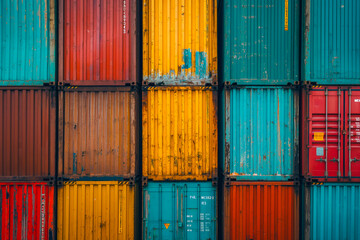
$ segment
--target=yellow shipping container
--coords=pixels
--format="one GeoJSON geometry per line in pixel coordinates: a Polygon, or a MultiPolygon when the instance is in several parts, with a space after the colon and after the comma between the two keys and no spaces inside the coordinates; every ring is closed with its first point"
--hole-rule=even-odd
{"type": "Polygon", "coordinates": [[[58,218],[57,237],[62,240],[71,239],[125,239],[139,239],[141,232],[141,225],[138,221],[138,210],[135,206],[139,198],[135,190],[135,186],[129,186],[129,182],[107,181],[76,181],[72,182],[64,182],[63,186],[59,186],[58,193],[58,218]],[[135,226],[140,228],[134,230],[135,226]]]}
{"type": "Polygon", "coordinates": [[[217,84],[217,0],[184,0],[180,1],[174,0],[143,0],[143,77],[144,83],[167,84],[175,85],[182,84],[202,84],[206,83],[217,84]]]}
{"type": "Polygon", "coordinates": [[[217,177],[218,141],[217,116],[217,104],[218,98],[217,93],[214,89],[207,87],[150,87],[143,91],[142,119],[143,123],[143,176],[153,180],[205,180],[217,177]]]}

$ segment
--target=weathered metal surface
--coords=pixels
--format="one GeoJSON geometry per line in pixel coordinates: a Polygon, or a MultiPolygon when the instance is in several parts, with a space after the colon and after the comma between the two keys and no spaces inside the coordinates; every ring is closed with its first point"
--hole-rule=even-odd
{"type": "Polygon", "coordinates": [[[0,86],[12,86],[41,85],[55,82],[56,67],[55,18],[55,0],[33,0],[29,1],[19,0],[0,0],[0,86]]]}
{"type": "Polygon", "coordinates": [[[58,193],[58,214],[57,239],[67,240],[68,239],[81,239],[85,240],[90,239],[139,239],[139,235],[140,227],[138,222],[135,226],[136,211],[139,211],[135,202],[135,186],[129,186],[128,182],[107,181],[80,181],[76,182],[64,182],[64,186],[59,186],[58,193]],[[135,227],[139,229],[134,230],[135,227]]]}
{"type": "Polygon", "coordinates": [[[142,162],[143,176],[153,180],[204,180],[217,177],[218,147],[217,114],[217,91],[207,87],[151,87],[143,90],[142,105],[142,147],[143,151],[142,158],[142,162]]]}
{"type": "Polygon", "coordinates": [[[223,62],[221,60],[224,81],[244,85],[286,85],[299,80],[299,59],[300,37],[299,27],[300,25],[300,0],[286,0],[280,1],[276,0],[260,1],[238,0],[224,0],[221,7],[222,11],[220,20],[223,30],[220,35],[223,62]]]}
{"type": "Polygon", "coordinates": [[[360,34],[359,30],[360,26],[360,19],[359,15],[360,7],[358,0],[305,0],[304,3],[304,37],[303,42],[304,50],[303,65],[304,77],[306,81],[316,82],[320,84],[338,85],[343,84],[360,84],[360,34]]]}
{"type": "Polygon", "coordinates": [[[150,0],[143,0],[143,81],[156,84],[177,85],[202,85],[207,83],[217,85],[217,0],[194,0],[190,1],[162,0],[158,1],[150,0]]]}
{"type": "Polygon", "coordinates": [[[0,239],[20,239],[24,240],[31,239],[54,239],[54,224],[54,187],[44,182],[6,182],[8,183],[2,182],[0,185],[0,239]]]}
{"type": "Polygon", "coordinates": [[[225,161],[223,164],[224,171],[227,176],[241,180],[287,180],[297,176],[298,166],[299,139],[298,132],[299,110],[299,94],[297,90],[285,87],[245,87],[225,90],[224,96],[225,100],[222,112],[223,120],[225,124],[224,135],[225,139],[223,144],[225,144],[223,154],[225,161]]]}
{"type": "Polygon", "coordinates": [[[86,177],[103,177],[107,176],[129,178],[140,174],[138,161],[140,153],[139,142],[139,107],[140,105],[138,92],[129,87],[125,88],[93,88],[74,88],[70,87],[61,92],[59,98],[59,109],[60,113],[59,120],[59,176],[74,178],[86,177]]]}
{"type": "Polygon", "coordinates": [[[217,198],[216,187],[210,182],[166,182],[161,183],[153,182],[149,182],[147,187],[143,188],[143,239],[149,240],[168,239],[217,239],[217,198]]]}
{"type": "Polygon", "coordinates": [[[319,87],[310,89],[303,91],[303,123],[303,147],[302,174],[306,177],[315,178],[321,181],[360,181],[360,139],[359,135],[360,131],[360,87],[337,87],[319,87]]]}
{"type": "Polygon", "coordinates": [[[62,83],[69,83],[73,85],[118,85],[135,84],[137,80],[136,69],[137,48],[136,25],[136,1],[124,0],[98,0],[94,1],[88,0],[59,0],[59,54],[59,81],[62,83]]]}
{"type": "Polygon", "coordinates": [[[28,87],[26,88],[0,88],[0,177],[14,178],[35,177],[48,177],[55,176],[55,166],[56,102],[56,92],[48,88],[43,88],[28,87]]]}
{"type": "Polygon", "coordinates": [[[222,223],[224,234],[223,239],[281,239],[285,240],[290,239],[299,239],[299,186],[293,182],[232,182],[229,187],[225,187],[223,211],[224,219],[222,223]]]}
{"type": "Polygon", "coordinates": [[[305,187],[305,191],[309,196],[309,200],[305,206],[306,218],[308,221],[305,222],[305,239],[327,240],[348,239],[360,239],[360,228],[359,224],[360,210],[359,204],[360,198],[360,185],[352,183],[315,183],[310,186],[305,187]]]}

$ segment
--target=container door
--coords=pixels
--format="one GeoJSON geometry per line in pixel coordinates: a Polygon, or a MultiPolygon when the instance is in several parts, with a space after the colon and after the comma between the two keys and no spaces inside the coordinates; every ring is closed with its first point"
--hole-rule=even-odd
{"type": "Polygon", "coordinates": [[[342,136],[343,122],[342,120],[344,99],[343,101],[344,92],[339,89],[326,89],[312,90],[309,94],[309,113],[308,117],[309,131],[308,147],[309,169],[309,174],[314,177],[339,177],[343,176],[343,166],[342,162],[343,150],[343,140],[342,136]]]}
{"type": "Polygon", "coordinates": [[[346,133],[345,144],[345,166],[346,172],[345,170],[346,177],[353,178],[360,178],[360,89],[350,89],[346,92],[345,101],[345,128],[344,133],[346,133]]]}

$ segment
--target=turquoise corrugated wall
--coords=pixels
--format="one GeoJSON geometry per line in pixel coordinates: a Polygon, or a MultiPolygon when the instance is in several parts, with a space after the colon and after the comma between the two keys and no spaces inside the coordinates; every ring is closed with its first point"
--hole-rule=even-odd
{"type": "Polygon", "coordinates": [[[299,80],[299,52],[300,34],[299,29],[300,25],[299,12],[300,9],[299,0],[256,0],[252,1],[246,0],[225,0],[222,11],[223,17],[223,30],[220,37],[223,61],[218,62],[222,65],[224,73],[223,81],[227,81],[232,83],[254,85],[286,85],[299,80]]]}
{"type": "Polygon", "coordinates": [[[35,0],[31,1],[25,0],[0,0],[0,86],[42,85],[51,82],[55,82],[55,27],[55,0],[35,0]]]}
{"type": "Polygon", "coordinates": [[[287,180],[294,177],[295,165],[297,160],[298,142],[298,91],[290,88],[272,87],[268,88],[256,87],[248,87],[246,88],[237,88],[229,90],[227,104],[225,128],[225,145],[229,145],[228,150],[225,154],[225,169],[231,176],[235,177],[239,180],[287,180]]]}

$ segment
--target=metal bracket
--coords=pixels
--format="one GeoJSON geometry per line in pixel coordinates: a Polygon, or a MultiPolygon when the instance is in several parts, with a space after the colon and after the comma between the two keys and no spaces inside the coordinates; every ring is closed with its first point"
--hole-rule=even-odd
{"type": "Polygon", "coordinates": [[[144,186],[144,187],[148,185],[148,178],[147,177],[143,177],[142,180],[142,186],[144,186]]]}

